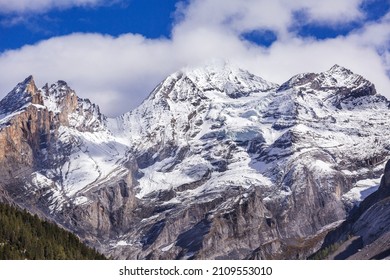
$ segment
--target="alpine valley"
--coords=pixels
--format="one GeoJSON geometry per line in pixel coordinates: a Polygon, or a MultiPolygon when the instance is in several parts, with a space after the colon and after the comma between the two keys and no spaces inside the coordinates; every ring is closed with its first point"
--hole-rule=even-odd
{"type": "Polygon", "coordinates": [[[101,113],[98,106],[80,97],[63,81],[37,88],[31,76],[16,86],[0,103],[0,201],[15,205],[56,223],[79,236],[81,240],[113,259],[304,259],[317,256],[328,258],[387,258],[390,253],[390,164],[384,169],[390,153],[390,119],[389,100],[376,92],[374,85],[361,76],[337,65],[325,72],[298,74],[280,86],[225,63],[215,63],[196,68],[187,68],[166,77],[137,109],[116,118],[108,118],[101,113]]]}

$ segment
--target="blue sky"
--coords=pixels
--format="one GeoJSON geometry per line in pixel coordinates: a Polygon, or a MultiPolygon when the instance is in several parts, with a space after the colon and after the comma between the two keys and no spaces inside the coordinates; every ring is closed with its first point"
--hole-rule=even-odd
{"type": "Polygon", "coordinates": [[[46,12],[28,13],[24,13],[20,15],[14,12],[0,15],[0,52],[9,49],[19,48],[26,44],[33,44],[41,40],[47,39],[54,36],[62,36],[76,32],[109,34],[113,36],[129,33],[138,33],[143,35],[148,38],[169,37],[173,23],[176,0],[136,0],[134,1],[126,1],[98,6],[84,7],[73,7],[66,9],[53,9],[46,12]],[[164,5],[159,6],[163,1],[164,5]],[[152,7],[160,7],[157,9],[152,7]]]}
{"type": "Polygon", "coordinates": [[[19,81],[32,74],[39,86],[59,80],[66,80],[80,96],[89,98],[100,105],[103,111],[109,115],[117,115],[136,107],[163,78],[183,67],[202,64],[214,58],[226,60],[274,82],[282,83],[293,75],[302,72],[322,72],[337,63],[365,76],[376,84],[379,92],[390,98],[390,0],[230,0],[118,0],[114,1],[96,0],[0,0],[0,97],[4,96],[19,81]]]}

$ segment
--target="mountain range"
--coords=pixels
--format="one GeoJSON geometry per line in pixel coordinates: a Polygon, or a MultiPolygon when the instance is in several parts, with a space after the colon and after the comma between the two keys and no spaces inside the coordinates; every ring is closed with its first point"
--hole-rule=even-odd
{"type": "Polygon", "coordinates": [[[226,63],[215,63],[200,67],[186,68],[172,74],[159,84],[139,107],[116,118],[105,117],[91,100],[81,98],[63,81],[37,88],[32,75],[20,83],[0,101],[0,201],[15,205],[56,223],[79,236],[81,240],[113,259],[305,259],[329,248],[333,248],[326,258],[385,258],[389,255],[390,221],[385,217],[389,210],[390,166],[384,168],[390,152],[388,136],[390,131],[390,102],[377,92],[374,85],[363,77],[337,65],[322,73],[306,73],[297,75],[280,85],[273,83],[226,63]]]}

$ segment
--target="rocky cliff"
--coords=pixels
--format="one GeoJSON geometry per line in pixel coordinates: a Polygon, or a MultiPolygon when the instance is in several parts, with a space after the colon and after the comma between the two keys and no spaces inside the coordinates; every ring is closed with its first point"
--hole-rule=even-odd
{"type": "Polygon", "coordinates": [[[390,161],[388,161],[384,169],[384,173],[381,179],[379,187],[377,190],[368,196],[354,209],[343,223],[327,234],[325,241],[317,255],[327,249],[333,246],[334,250],[329,255],[324,257],[331,259],[385,259],[390,257],[390,222],[388,218],[390,213],[390,161]]]}

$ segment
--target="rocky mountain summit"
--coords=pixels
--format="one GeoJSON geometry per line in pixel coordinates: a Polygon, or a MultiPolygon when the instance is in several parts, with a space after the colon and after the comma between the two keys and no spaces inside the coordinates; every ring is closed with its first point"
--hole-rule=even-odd
{"type": "Polygon", "coordinates": [[[108,118],[101,114],[99,108],[88,100],[79,98],[63,81],[37,89],[31,76],[17,86],[0,103],[0,199],[16,204],[55,222],[75,233],[83,240],[113,258],[124,259],[304,259],[320,249],[327,237],[364,204],[363,200],[377,189],[390,149],[387,135],[390,129],[389,102],[377,92],[371,82],[343,67],[336,65],[326,72],[299,74],[281,85],[269,82],[248,72],[226,64],[182,69],[167,77],[137,109],[116,118],[108,118]]]}

